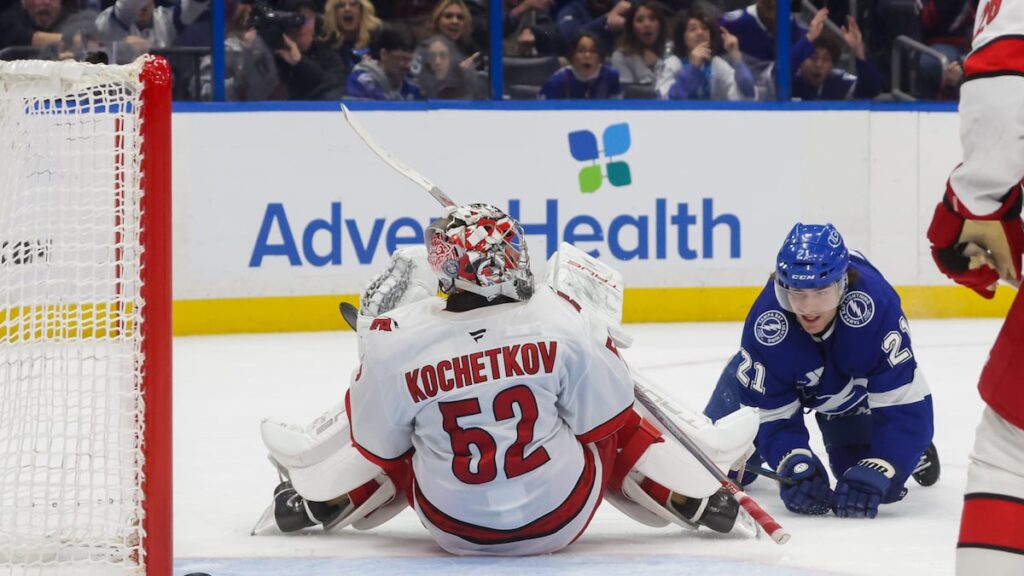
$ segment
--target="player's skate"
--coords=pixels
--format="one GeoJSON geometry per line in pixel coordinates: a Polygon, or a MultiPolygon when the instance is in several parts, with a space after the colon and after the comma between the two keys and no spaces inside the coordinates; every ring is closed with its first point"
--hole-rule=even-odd
{"type": "MultiPolygon", "coordinates": [[[[290,481],[284,481],[275,488],[273,507],[273,516],[274,522],[279,530],[286,533],[295,531],[321,524],[325,530],[329,530],[338,524],[342,518],[354,509],[354,505],[348,497],[344,495],[330,502],[318,502],[308,501],[301,497],[293,487],[290,481]]],[[[265,526],[257,526],[256,532],[260,530],[265,526]]]]}
{"type": "Polygon", "coordinates": [[[931,486],[937,482],[939,478],[941,469],[939,459],[935,445],[932,443],[922,456],[912,475],[915,481],[920,485],[926,487],[931,486]]]}
{"type": "Polygon", "coordinates": [[[704,526],[716,532],[723,533],[730,533],[734,531],[740,534],[751,536],[757,536],[757,526],[753,519],[724,488],[708,497],[699,499],[691,498],[678,494],[672,494],[668,504],[674,512],[687,523],[693,527],[704,526]]]}

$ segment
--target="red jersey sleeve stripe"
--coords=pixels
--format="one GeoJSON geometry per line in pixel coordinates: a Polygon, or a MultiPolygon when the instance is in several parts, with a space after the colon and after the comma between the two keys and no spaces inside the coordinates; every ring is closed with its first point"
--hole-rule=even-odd
{"type": "Polygon", "coordinates": [[[586,509],[586,504],[597,484],[595,459],[592,451],[584,447],[584,466],[579,479],[567,498],[547,514],[518,528],[510,529],[497,529],[480,526],[461,521],[444,513],[427,500],[420,490],[418,482],[414,482],[415,498],[416,504],[426,519],[432,524],[441,530],[475,544],[484,545],[494,545],[528,540],[543,537],[556,533],[567,525],[586,509]]]}
{"type": "Polygon", "coordinates": [[[975,547],[1001,550],[1018,554],[1024,554],[1024,500],[997,494],[975,493],[966,495],[961,523],[958,547],[975,547]]]}
{"type": "Polygon", "coordinates": [[[619,430],[625,423],[631,411],[632,413],[633,403],[607,421],[582,434],[578,434],[577,438],[580,442],[585,444],[599,441],[609,436],[619,430]]]}
{"type": "Polygon", "coordinates": [[[964,63],[965,81],[970,79],[1005,75],[1024,75],[1024,36],[1018,35],[1009,35],[1000,37],[973,51],[964,63]]]}

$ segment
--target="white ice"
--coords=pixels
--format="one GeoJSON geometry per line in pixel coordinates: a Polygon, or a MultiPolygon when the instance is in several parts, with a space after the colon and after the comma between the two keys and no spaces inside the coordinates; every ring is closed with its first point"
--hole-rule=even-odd
{"type": "MultiPolygon", "coordinates": [[[[515,559],[470,559],[449,557],[434,544],[410,509],[374,531],[311,531],[300,535],[248,535],[269,501],[278,477],[266,459],[258,431],[259,420],[268,415],[304,424],[341,398],[356,358],[353,332],[176,338],[174,368],[174,517],[175,575],[204,571],[214,576],[313,574],[435,574],[541,575],[658,574],[802,575],[821,574],[902,576],[952,574],[968,454],[983,406],[976,391],[977,377],[1000,325],[998,320],[918,320],[911,323],[914,353],[933,391],[936,420],[935,440],[943,468],[938,484],[925,489],[910,481],[905,501],[883,506],[876,520],[801,517],[785,511],[773,482],[761,478],[747,491],[793,535],[789,544],[779,546],[767,538],[743,539],[675,528],[651,529],[635,523],[607,504],[602,506],[584,536],[565,551],[549,556],[515,559]]],[[[740,323],[692,323],[626,326],[637,338],[626,354],[632,365],[671,391],[678,401],[697,409],[702,408],[724,364],[738,346],[740,323]]],[[[819,439],[811,446],[824,456],[819,439]]]]}

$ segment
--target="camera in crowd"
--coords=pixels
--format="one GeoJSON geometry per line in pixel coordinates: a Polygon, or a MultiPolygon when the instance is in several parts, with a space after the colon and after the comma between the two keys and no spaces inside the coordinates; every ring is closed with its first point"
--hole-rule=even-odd
{"type": "Polygon", "coordinates": [[[275,50],[285,47],[282,37],[286,30],[303,26],[306,16],[299,12],[277,10],[273,8],[264,0],[257,0],[251,4],[248,26],[255,28],[260,36],[270,49],[275,50]]]}

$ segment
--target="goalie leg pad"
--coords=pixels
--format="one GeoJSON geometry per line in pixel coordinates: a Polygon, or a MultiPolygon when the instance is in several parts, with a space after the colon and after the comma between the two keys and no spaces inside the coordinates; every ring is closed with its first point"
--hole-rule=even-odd
{"type": "MultiPolygon", "coordinates": [[[[672,422],[700,447],[723,472],[742,466],[747,458],[760,423],[757,412],[750,408],[741,408],[713,423],[706,417],[671,402],[649,382],[634,373],[639,385],[658,403],[672,422]]],[[[688,450],[673,440],[650,445],[637,461],[634,470],[677,493],[700,498],[710,496],[722,486],[688,450]]],[[[641,406],[637,404],[636,411],[665,435],[669,435],[668,431],[641,406]]]]}
{"type": "Polygon", "coordinates": [[[325,502],[355,490],[383,473],[382,469],[362,456],[351,443],[348,420],[342,403],[329,410],[305,427],[301,427],[268,418],[261,423],[261,435],[272,460],[286,471],[295,489],[303,498],[314,501],[325,502]]]}

